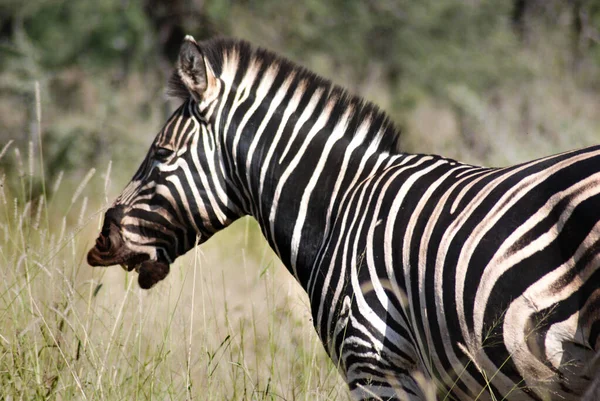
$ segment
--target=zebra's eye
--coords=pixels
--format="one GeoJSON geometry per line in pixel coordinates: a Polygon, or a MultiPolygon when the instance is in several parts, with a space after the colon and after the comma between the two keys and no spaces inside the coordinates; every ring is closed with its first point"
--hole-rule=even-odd
{"type": "Polygon", "coordinates": [[[170,157],[174,152],[173,150],[167,148],[161,147],[160,147],[155,150],[154,154],[154,158],[160,161],[164,161],[170,157]]]}

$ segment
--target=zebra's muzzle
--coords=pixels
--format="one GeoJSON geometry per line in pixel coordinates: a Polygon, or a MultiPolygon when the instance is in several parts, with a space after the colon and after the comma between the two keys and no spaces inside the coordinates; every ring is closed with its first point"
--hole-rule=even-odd
{"type": "Polygon", "coordinates": [[[88,263],[92,266],[104,266],[121,265],[125,270],[130,271],[134,270],[139,273],[138,282],[141,288],[148,289],[166,277],[170,270],[170,265],[166,261],[160,260],[151,260],[148,254],[132,252],[124,245],[117,228],[110,225],[102,232],[96,240],[95,246],[88,252],[87,259],[88,263]]]}
{"type": "Polygon", "coordinates": [[[93,266],[127,265],[127,270],[131,270],[137,265],[149,259],[149,255],[136,253],[128,249],[124,244],[118,229],[114,223],[109,223],[107,228],[106,225],[96,240],[95,245],[88,253],[87,258],[88,263],[93,266]]]}
{"type": "Polygon", "coordinates": [[[106,266],[121,265],[125,270],[130,271],[134,270],[139,273],[138,282],[141,288],[146,289],[150,288],[155,284],[166,277],[170,269],[169,263],[163,260],[150,260],[150,255],[143,253],[137,253],[132,251],[124,244],[116,224],[112,222],[108,222],[96,240],[94,247],[88,252],[87,261],[90,266],[106,266]]]}

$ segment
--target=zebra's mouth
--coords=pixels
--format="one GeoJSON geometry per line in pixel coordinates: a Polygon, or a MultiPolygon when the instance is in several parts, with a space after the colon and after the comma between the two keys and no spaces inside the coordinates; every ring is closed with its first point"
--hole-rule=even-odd
{"type": "Polygon", "coordinates": [[[149,254],[131,252],[127,247],[123,246],[120,235],[116,234],[114,230],[110,230],[107,236],[102,232],[97,239],[94,247],[88,252],[87,259],[88,263],[92,266],[105,266],[120,265],[127,271],[135,270],[139,274],[138,278],[138,282],[141,288],[148,289],[168,275],[170,268],[169,262],[160,259],[156,260],[151,260],[149,254]]]}
{"type": "Polygon", "coordinates": [[[146,261],[136,266],[136,270],[139,274],[138,277],[138,283],[142,289],[148,289],[158,282],[164,279],[168,274],[170,270],[170,265],[163,261],[146,261]]]}

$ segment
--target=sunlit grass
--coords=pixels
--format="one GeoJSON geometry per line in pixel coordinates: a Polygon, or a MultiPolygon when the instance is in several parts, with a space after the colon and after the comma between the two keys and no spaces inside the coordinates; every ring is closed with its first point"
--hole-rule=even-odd
{"type": "MultiPolygon", "coordinates": [[[[88,202],[85,196],[72,205],[51,206],[48,212],[51,222],[47,228],[41,219],[36,222],[38,200],[27,203],[4,192],[2,210],[0,317],[0,386],[3,399],[44,399],[56,397],[69,399],[344,399],[347,390],[336,369],[328,359],[312,327],[307,299],[264,243],[254,238],[260,235],[254,223],[245,219],[176,263],[169,277],[148,292],[139,289],[133,273],[127,274],[119,268],[90,268],[85,261],[85,252],[91,245],[101,214],[91,207],[81,211],[88,202]],[[83,215],[72,220],[68,214],[60,215],[60,211],[83,215]]],[[[91,185],[100,178],[91,178],[91,185]]],[[[42,201],[42,209],[49,203],[42,201]]]]}

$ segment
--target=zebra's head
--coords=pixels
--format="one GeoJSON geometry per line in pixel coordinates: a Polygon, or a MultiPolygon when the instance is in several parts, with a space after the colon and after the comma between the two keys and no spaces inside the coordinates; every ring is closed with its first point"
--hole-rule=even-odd
{"type": "Polygon", "coordinates": [[[174,73],[175,89],[185,93],[185,102],[169,119],[157,136],[143,162],[131,181],[105,214],[103,227],[94,247],[88,253],[87,262],[93,266],[107,266],[119,264],[129,271],[136,270],[139,274],[138,281],[141,288],[149,288],[168,274],[170,264],[179,256],[193,248],[195,244],[204,242],[215,232],[223,228],[240,216],[239,209],[234,206],[228,195],[230,191],[220,153],[220,147],[209,125],[211,107],[218,96],[220,83],[202,53],[202,49],[189,35],[182,46],[177,67],[174,73]]]}

